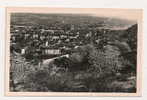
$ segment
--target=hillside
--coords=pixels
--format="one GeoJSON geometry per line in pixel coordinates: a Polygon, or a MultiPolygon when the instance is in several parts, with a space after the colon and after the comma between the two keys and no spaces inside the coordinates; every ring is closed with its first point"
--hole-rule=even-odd
{"type": "Polygon", "coordinates": [[[85,27],[92,24],[92,25],[96,25],[97,27],[112,28],[124,28],[129,27],[129,26],[134,24],[135,22],[122,19],[113,18],[103,17],[97,17],[88,15],[72,14],[40,14],[24,13],[20,13],[22,14],[16,13],[12,13],[11,18],[11,24],[14,25],[51,25],[56,23],[60,24],[62,23],[66,24],[70,24],[85,26],[85,27]]]}

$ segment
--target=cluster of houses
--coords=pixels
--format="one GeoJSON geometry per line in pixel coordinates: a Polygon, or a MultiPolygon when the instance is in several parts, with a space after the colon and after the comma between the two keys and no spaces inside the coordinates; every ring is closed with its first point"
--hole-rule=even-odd
{"type": "Polygon", "coordinates": [[[21,53],[24,54],[28,53],[32,53],[32,51],[41,53],[41,55],[57,55],[68,54],[72,52],[73,48],[75,48],[78,46],[80,46],[90,42],[93,41],[96,43],[99,43],[101,38],[107,37],[104,35],[110,31],[109,29],[105,30],[104,29],[100,29],[95,31],[91,30],[78,30],[74,29],[74,25],[71,25],[71,26],[70,30],[65,30],[61,28],[54,28],[50,27],[47,29],[40,28],[32,26],[12,25],[10,29],[11,35],[11,42],[14,43],[20,43],[24,46],[21,46],[21,53]],[[31,49],[27,49],[28,47],[33,48],[31,49]],[[104,37],[102,37],[103,35],[104,37]]]}
{"type": "MultiPolygon", "coordinates": [[[[79,32],[74,33],[70,31],[70,30],[65,32],[63,29],[45,29],[32,29],[35,27],[31,26],[26,26],[14,25],[16,26],[11,26],[10,30],[11,34],[11,42],[14,43],[22,43],[23,40],[24,46],[21,47],[21,53],[24,54],[28,53],[29,52],[33,50],[26,50],[26,47],[29,46],[30,46],[29,43],[31,44],[32,47],[36,47],[36,51],[35,49],[36,52],[38,48],[41,50],[41,54],[44,55],[59,55],[64,53],[64,54],[68,52],[73,48],[78,45],[79,42],[78,42],[80,34],[79,32]]],[[[72,25],[71,29],[72,31],[73,30],[73,26],[72,25]]],[[[81,41],[80,43],[82,44],[81,41]]]]}

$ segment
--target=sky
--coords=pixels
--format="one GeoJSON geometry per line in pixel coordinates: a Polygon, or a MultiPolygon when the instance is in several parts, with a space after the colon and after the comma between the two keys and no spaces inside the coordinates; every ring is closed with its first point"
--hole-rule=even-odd
{"type": "Polygon", "coordinates": [[[110,17],[124,19],[128,20],[137,21],[141,19],[142,19],[142,10],[140,9],[123,9],[107,8],[45,8],[39,7],[41,8],[29,7],[20,7],[22,8],[18,7],[14,7],[16,8],[8,8],[8,10],[6,11],[11,12],[18,12],[33,13],[61,13],[72,14],[70,13],[75,14],[87,14],[95,16],[104,17],[110,17]]]}

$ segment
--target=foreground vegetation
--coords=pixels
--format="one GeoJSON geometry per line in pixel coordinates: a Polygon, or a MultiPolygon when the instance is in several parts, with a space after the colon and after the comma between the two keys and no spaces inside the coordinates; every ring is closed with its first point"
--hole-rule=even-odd
{"type": "Polygon", "coordinates": [[[89,45],[82,46],[76,49],[75,53],[71,54],[69,58],[64,58],[56,59],[48,64],[39,66],[35,65],[29,64],[21,59],[22,62],[16,62],[14,58],[13,57],[12,62],[13,66],[17,67],[19,69],[14,69],[12,74],[13,77],[11,83],[12,91],[44,91],[49,92],[47,91],[66,92],[64,91],[71,92],[78,92],[76,91],[83,92],[135,92],[136,90],[136,80],[135,71],[134,71],[129,67],[131,63],[122,57],[112,51],[111,55],[110,56],[109,45],[105,51],[102,51],[95,48],[92,44],[87,44],[89,45]],[[23,63],[23,65],[20,65],[20,63],[23,63]],[[109,51],[108,55],[106,52],[108,52],[109,51]],[[21,67],[19,66],[22,66],[22,70],[21,67]]]}

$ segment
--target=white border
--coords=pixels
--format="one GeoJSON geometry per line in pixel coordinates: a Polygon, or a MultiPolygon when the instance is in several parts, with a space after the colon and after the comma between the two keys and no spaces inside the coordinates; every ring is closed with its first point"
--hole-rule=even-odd
{"type": "Polygon", "coordinates": [[[59,7],[61,8],[39,7],[7,7],[6,10],[6,54],[5,58],[6,56],[5,78],[6,82],[4,83],[6,84],[5,87],[6,95],[9,96],[141,96],[141,86],[142,78],[141,80],[142,72],[142,65],[141,61],[142,57],[142,36],[142,9],[122,9],[116,8],[118,9],[108,8],[63,8],[59,7]],[[137,22],[138,26],[137,39],[138,39],[137,44],[138,45],[137,52],[137,87],[136,85],[137,92],[135,93],[117,93],[97,92],[90,92],[92,93],[84,92],[10,92],[9,89],[9,80],[10,62],[10,54],[9,50],[10,42],[10,14],[15,12],[20,13],[29,13],[27,12],[34,13],[78,13],[76,12],[83,13],[92,13],[93,16],[93,14],[96,16],[105,16],[109,17],[110,15],[114,14],[113,17],[120,18],[120,17],[130,19],[135,19],[137,22]]]}
{"type": "MultiPolygon", "coordinates": [[[[64,97],[56,98],[51,97],[49,98],[42,97],[42,99],[68,99],[66,100],[73,99],[85,99],[97,99],[104,100],[108,99],[113,100],[118,100],[124,99],[128,100],[132,99],[139,100],[146,100],[147,98],[147,82],[146,78],[147,74],[147,63],[145,59],[147,59],[147,53],[144,51],[147,51],[147,47],[145,46],[147,42],[146,38],[147,38],[147,1],[145,0],[100,0],[102,1],[96,0],[4,0],[0,0],[0,38],[0,71],[1,69],[0,78],[0,99],[3,100],[3,99],[7,100],[9,99],[13,100],[18,99],[18,98],[14,97],[4,97],[4,65],[5,43],[4,45],[5,41],[5,12],[4,7],[9,6],[20,6],[20,7],[24,6],[28,7],[29,6],[33,6],[54,7],[71,7],[94,8],[92,7],[97,8],[142,8],[144,9],[144,13],[143,34],[143,50],[144,54],[143,59],[143,92],[142,97],[135,97],[127,98],[129,97],[122,98],[118,97],[96,98],[86,98],[88,97],[80,98],[68,98],[64,97]]],[[[23,100],[28,99],[30,98],[27,97],[23,98],[19,98],[20,99],[23,100]]],[[[41,98],[35,97],[29,99],[34,99],[38,100],[41,98]]]]}

